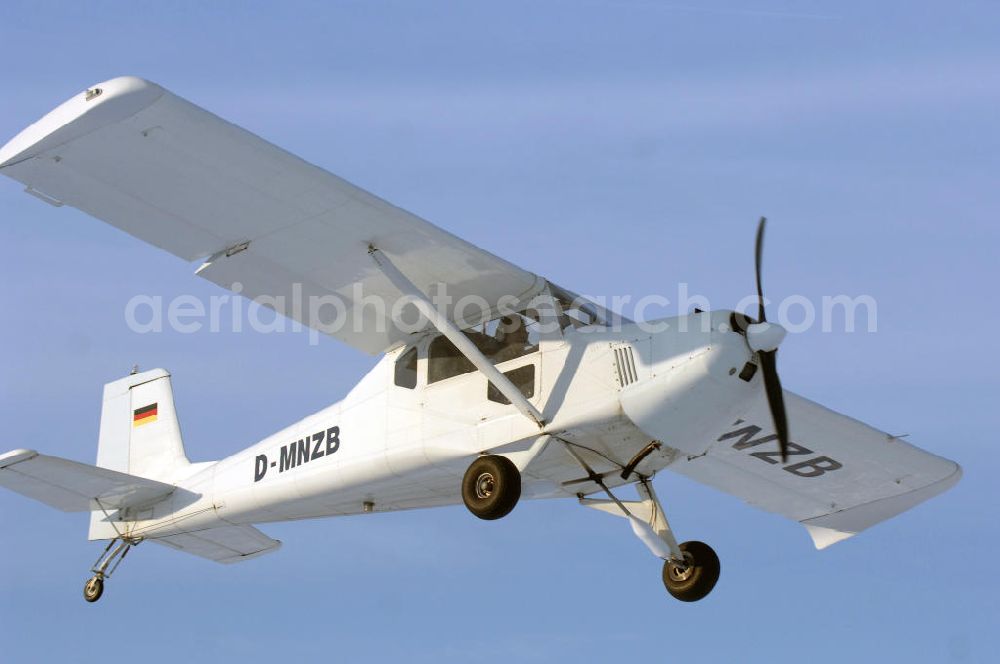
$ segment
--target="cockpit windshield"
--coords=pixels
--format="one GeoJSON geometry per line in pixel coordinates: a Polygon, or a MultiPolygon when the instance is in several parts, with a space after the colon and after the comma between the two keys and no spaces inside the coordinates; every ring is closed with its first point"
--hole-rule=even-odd
{"type": "Polygon", "coordinates": [[[575,329],[587,326],[595,326],[608,327],[612,318],[612,314],[602,307],[583,297],[550,283],[549,288],[554,300],[559,308],[559,316],[560,328],[564,330],[571,328],[575,329]]]}

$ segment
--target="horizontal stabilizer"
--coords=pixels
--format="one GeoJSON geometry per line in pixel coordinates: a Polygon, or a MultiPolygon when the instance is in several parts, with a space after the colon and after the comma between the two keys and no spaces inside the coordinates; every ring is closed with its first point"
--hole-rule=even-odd
{"type": "Polygon", "coordinates": [[[173,485],[56,457],[42,455],[35,451],[22,449],[0,454],[0,485],[6,488],[61,510],[69,512],[117,509],[151,504],[168,496],[176,489],[173,485]]]}
{"type": "Polygon", "coordinates": [[[213,528],[152,539],[148,540],[159,543],[181,551],[221,563],[233,563],[242,561],[277,550],[281,545],[280,541],[272,539],[254,527],[233,525],[213,528]]]}

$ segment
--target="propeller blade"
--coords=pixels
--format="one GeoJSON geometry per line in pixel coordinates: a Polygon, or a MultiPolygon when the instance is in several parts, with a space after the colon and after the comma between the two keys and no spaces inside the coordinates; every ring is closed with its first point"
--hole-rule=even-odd
{"type": "Polygon", "coordinates": [[[757,322],[766,322],[764,299],[761,274],[762,268],[762,261],[763,243],[766,221],[766,217],[761,217],[759,223],[756,236],[755,257],[756,283],[759,302],[759,306],[757,322]]]}
{"type": "Polygon", "coordinates": [[[787,418],[781,383],[776,369],[776,358],[777,350],[771,351],[759,351],[758,355],[766,394],[769,407],[778,439],[781,456],[783,463],[787,461],[787,457],[789,440],[787,418]]]}
{"type": "MultiPolygon", "coordinates": [[[[759,221],[755,245],[755,265],[758,300],[758,317],[756,323],[744,326],[742,330],[752,351],[756,352],[762,375],[767,399],[778,441],[782,462],[787,462],[789,439],[787,417],[782,388],[776,365],[777,348],[786,333],[781,327],[773,330],[767,327],[762,280],[762,266],[764,234],[766,225],[766,218],[762,216],[759,221]]],[[[734,325],[742,321],[734,315],[732,321],[734,325]]]]}

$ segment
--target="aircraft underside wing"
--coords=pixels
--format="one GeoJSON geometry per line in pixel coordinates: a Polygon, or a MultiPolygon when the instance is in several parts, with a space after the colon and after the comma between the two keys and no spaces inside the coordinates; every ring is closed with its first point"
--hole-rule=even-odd
{"type": "Polygon", "coordinates": [[[766,402],[761,400],[719,435],[704,455],[679,459],[670,469],[738,497],[759,508],[785,516],[806,526],[817,548],[823,548],[904,511],[952,487],[961,477],[961,468],[955,463],[927,452],[854,419],[835,412],[785,390],[791,433],[788,461],[782,462],[776,446],[766,402]]]}

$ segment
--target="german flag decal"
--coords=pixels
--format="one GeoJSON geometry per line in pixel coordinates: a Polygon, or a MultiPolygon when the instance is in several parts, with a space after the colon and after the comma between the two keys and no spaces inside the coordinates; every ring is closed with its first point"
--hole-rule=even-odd
{"type": "Polygon", "coordinates": [[[153,404],[134,410],[133,423],[133,427],[137,427],[141,425],[157,421],[157,403],[153,403],[153,404]]]}

